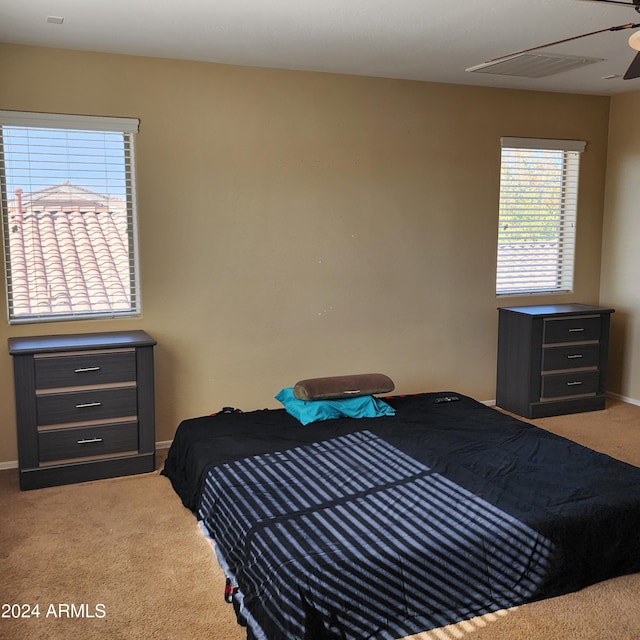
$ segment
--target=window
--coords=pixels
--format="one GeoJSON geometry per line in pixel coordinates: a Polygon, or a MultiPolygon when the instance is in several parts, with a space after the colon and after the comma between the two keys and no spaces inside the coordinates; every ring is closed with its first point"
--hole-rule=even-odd
{"type": "Polygon", "coordinates": [[[566,140],[544,140],[520,138],[502,138],[501,174],[496,288],[497,295],[561,292],[572,291],[573,285],[576,219],[580,153],[585,149],[585,142],[566,140]]]}
{"type": "Polygon", "coordinates": [[[77,116],[0,111],[0,190],[9,322],[96,317],[112,317],[139,313],[133,136],[138,130],[138,121],[133,119],[77,116]]]}

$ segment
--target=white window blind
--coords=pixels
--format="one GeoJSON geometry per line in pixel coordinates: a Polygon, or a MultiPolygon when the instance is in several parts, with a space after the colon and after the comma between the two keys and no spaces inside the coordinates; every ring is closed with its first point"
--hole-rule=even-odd
{"type": "Polygon", "coordinates": [[[580,153],[585,149],[585,142],[572,140],[552,140],[521,138],[502,138],[500,196],[496,286],[497,295],[506,295],[571,291],[573,286],[580,153]]]}
{"type": "Polygon", "coordinates": [[[2,214],[9,322],[129,315],[139,313],[139,297],[133,137],[138,130],[138,121],[134,119],[0,111],[0,199],[2,214]]]}

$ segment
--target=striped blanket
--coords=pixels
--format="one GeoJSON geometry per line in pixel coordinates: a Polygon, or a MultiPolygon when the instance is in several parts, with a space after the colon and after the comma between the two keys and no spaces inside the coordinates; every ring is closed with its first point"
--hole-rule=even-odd
{"type": "Polygon", "coordinates": [[[553,572],[555,545],[539,533],[367,430],[287,450],[244,458],[209,468],[205,478],[197,519],[214,542],[219,561],[234,586],[241,619],[247,623],[249,638],[273,640],[316,639],[392,639],[536,599],[553,572]]]}

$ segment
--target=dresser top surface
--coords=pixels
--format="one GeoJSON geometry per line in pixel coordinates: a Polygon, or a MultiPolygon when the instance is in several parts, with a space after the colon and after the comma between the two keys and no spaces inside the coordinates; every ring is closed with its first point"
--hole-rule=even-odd
{"type": "Polygon", "coordinates": [[[95,349],[152,346],[156,344],[156,340],[141,330],[127,331],[39,336],[8,338],[9,351],[10,355],[22,355],[34,353],[95,349]]]}
{"type": "Polygon", "coordinates": [[[616,311],[612,308],[573,303],[567,304],[530,305],[526,306],[502,307],[497,310],[522,314],[532,316],[546,316],[596,314],[610,314],[616,311]]]}

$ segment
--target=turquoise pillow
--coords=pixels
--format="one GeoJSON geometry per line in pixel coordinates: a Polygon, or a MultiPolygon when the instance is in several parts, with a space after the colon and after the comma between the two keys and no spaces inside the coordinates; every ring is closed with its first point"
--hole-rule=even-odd
{"type": "Polygon", "coordinates": [[[360,418],[370,418],[389,415],[395,415],[395,410],[385,402],[372,396],[360,396],[348,398],[317,400],[306,401],[296,398],[293,394],[293,387],[283,389],[274,397],[284,405],[286,411],[305,425],[315,422],[343,417],[360,418]]]}

